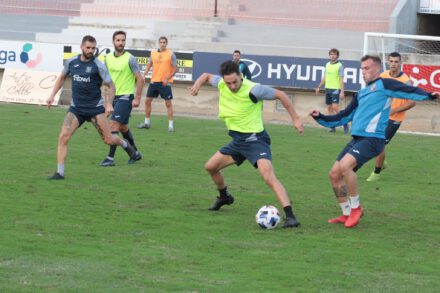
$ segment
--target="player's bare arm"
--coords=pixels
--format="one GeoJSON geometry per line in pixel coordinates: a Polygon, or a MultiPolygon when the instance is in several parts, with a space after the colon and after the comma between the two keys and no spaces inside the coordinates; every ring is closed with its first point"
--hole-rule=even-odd
{"type": "Polygon", "coordinates": [[[113,102],[115,95],[115,87],[113,82],[109,82],[111,83],[104,83],[104,84],[107,88],[106,94],[105,97],[105,104],[106,114],[107,116],[113,113],[113,102]]]}
{"type": "Polygon", "coordinates": [[[299,133],[303,133],[304,131],[303,123],[302,122],[294,109],[293,105],[289,98],[285,92],[279,90],[275,90],[275,98],[279,100],[288,112],[290,116],[294,126],[297,130],[299,133]]]}
{"type": "Polygon", "coordinates": [[[62,87],[66,78],[67,77],[63,74],[60,74],[55,83],[54,87],[50,96],[46,101],[46,103],[49,110],[51,106],[54,101],[55,96],[62,87]]]}
{"type": "Polygon", "coordinates": [[[188,90],[189,90],[191,95],[193,96],[197,96],[201,86],[212,79],[213,75],[208,73],[203,73],[195,82],[192,87],[189,87],[188,90]]]}
{"type": "Polygon", "coordinates": [[[136,90],[135,97],[132,103],[132,106],[136,108],[137,107],[139,106],[141,100],[143,85],[144,87],[144,79],[141,73],[139,72],[135,74],[136,82],[136,90]]]}

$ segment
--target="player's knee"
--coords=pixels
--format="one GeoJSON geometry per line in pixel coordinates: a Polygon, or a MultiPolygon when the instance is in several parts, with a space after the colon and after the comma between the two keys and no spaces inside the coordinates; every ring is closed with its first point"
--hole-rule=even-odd
{"type": "Polygon", "coordinates": [[[119,127],[119,131],[123,133],[126,133],[127,132],[129,128],[128,125],[124,124],[125,125],[120,125],[119,127]]]}
{"type": "Polygon", "coordinates": [[[67,143],[70,140],[71,136],[71,134],[67,132],[63,131],[61,131],[58,138],[59,143],[65,143],[63,144],[67,143]]]}
{"type": "Polygon", "coordinates": [[[340,170],[333,168],[329,171],[328,177],[329,176],[330,181],[338,181],[342,175],[340,171],[340,170]]]}

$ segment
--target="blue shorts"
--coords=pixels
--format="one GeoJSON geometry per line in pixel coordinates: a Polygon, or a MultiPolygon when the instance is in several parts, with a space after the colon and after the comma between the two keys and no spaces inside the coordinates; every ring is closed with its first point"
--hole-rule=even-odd
{"type": "Polygon", "coordinates": [[[70,112],[75,115],[78,121],[80,126],[86,121],[90,122],[92,118],[100,114],[101,114],[105,113],[105,109],[104,106],[100,106],[93,108],[80,108],[80,109],[73,106],[69,106],[68,112],[70,112]]]}
{"type": "Polygon", "coordinates": [[[339,97],[341,90],[339,89],[326,89],[326,94],[325,99],[326,105],[337,104],[339,104],[339,97]]]}
{"type": "Polygon", "coordinates": [[[256,168],[258,168],[257,161],[262,158],[270,160],[272,159],[270,146],[271,142],[270,137],[265,130],[259,133],[242,133],[235,131],[229,131],[229,135],[234,139],[218,151],[224,155],[230,155],[238,166],[242,164],[246,158],[256,168]]]}
{"type": "Polygon", "coordinates": [[[401,121],[395,121],[390,119],[388,122],[388,123],[387,127],[385,131],[385,135],[386,139],[385,144],[388,144],[394,136],[399,128],[401,124],[401,121]]]}
{"type": "Polygon", "coordinates": [[[155,83],[150,83],[147,91],[147,95],[146,96],[150,98],[156,98],[160,95],[164,100],[172,100],[173,98],[172,90],[170,85],[164,86],[163,86],[162,82],[153,82],[155,83]]]}
{"type": "Polygon", "coordinates": [[[121,95],[115,96],[115,98],[113,102],[113,107],[114,111],[110,119],[118,122],[123,125],[127,125],[129,123],[129,119],[132,109],[132,102],[134,98],[133,94],[129,95],[121,95]]]}
{"type": "Polygon", "coordinates": [[[356,159],[357,163],[356,167],[352,170],[356,171],[361,168],[363,164],[364,164],[381,153],[384,148],[385,144],[385,139],[378,138],[372,137],[365,137],[353,136],[353,138],[344,148],[339,155],[336,160],[340,161],[347,153],[352,155],[356,159]]]}

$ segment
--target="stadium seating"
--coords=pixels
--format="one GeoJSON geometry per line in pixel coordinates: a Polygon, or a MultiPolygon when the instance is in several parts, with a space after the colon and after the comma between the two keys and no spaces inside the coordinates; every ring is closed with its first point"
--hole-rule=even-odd
{"type": "Polygon", "coordinates": [[[0,4],[0,15],[9,20],[0,26],[0,37],[8,39],[20,39],[50,42],[78,43],[84,33],[93,34],[101,45],[111,45],[111,31],[122,29],[128,32],[127,47],[149,48],[156,46],[158,37],[162,35],[168,36],[172,42],[172,47],[181,50],[231,51],[238,43],[246,52],[255,54],[269,52],[282,55],[292,54],[292,48],[302,48],[303,56],[311,55],[315,56],[314,48],[334,46],[349,51],[361,51],[363,32],[389,32],[390,17],[399,0],[279,0],[275,1],[259,0],[224,0],[220,1],[208,0],[204,1],[196,0],[69,0],[2,0],[0,4]],[[218,2],[216,12],[218,17],[214,17],[214,2],[218,2]]]}

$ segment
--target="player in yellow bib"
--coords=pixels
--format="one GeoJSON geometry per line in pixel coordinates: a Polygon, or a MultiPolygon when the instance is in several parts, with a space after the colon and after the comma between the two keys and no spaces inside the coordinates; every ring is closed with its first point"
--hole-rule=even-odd
{"type": "MultiPolygon", "coordinates": [[[[388,144],[394,136],[405,118],[405,112],[415,106],[417,102],[410,100],[397,98],[393,98],[390,113],[388,124],[385,133],[386,139],[385,143],[388,144]]],[[[382,78],[391,78],[410,85],[412,84],[409,77],[405,73],[401,71],[401,55],[397,52],[393,52],[389,54],[388,59],[389,70],[384,71],[380,76],[382,78]]],[[[367,179],[368,182],[380,180],[380,172],[384,169],[385,157],[385,147],[384,150],[376,157],[375,168],[367,179]]]]}
{"type": "Polygon", "coordinates": [[[283,208],[286,216],[286,220],[283,227],[298,227],[300,224],[293,213],[291,202],[284,187],[275,175],[271,160],[270,138],[263,125],[262,112],[263,100],[279,100],[288,112],[296,129],[301,133],[303,132],[303,125],[294,109],[292,104],[285,92],[274,89],[270,87],[257,84],[242,78],[238,64],[232,61],[227,61],[221,64],[220,72],[221,76],[205,73],[201,75],[190,89],[190,93],[194,96],[197,95],[202,85],[209,81],[211,85],[219,89],[219,116],[225,123],[232,141],[221,148],[206,163],[205,167],[219,191],[219,195],[214,203],[209,209],[215,211],[219,210],[224,205],[229,205],[233,203],[234,199],[228,190],[221,170],[233,164],[241,165],[246,159],[256,168],[267,185],[272,189],[283,208]]]}
{"type": "MultiPolygon", "coordinates": [[[[133,107],[138,107],[140,102],[144,80],[139,68],[138,62],[135,57],[125,50],[126,34],[124,31],[116,31],[113,35],[114,52],[107,55],[105,60],[105,64],[115,85],[116,91],[115,98],[113,102],[114,113],[113,111],[110,124],[112,135],[117,136],[120,131],[122,135],[136,150],[136,157],[127,161],[130,165],[141,159],[142,155],[137,149],[133,136],[129,128],[129,118],[133,107]]],[[[114,158],[116,150],[116,145],[111,145],[108,155],[100,164],[102,167],[115,166],[114,158]]]]}

